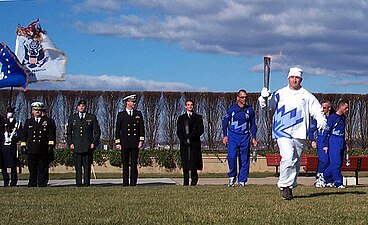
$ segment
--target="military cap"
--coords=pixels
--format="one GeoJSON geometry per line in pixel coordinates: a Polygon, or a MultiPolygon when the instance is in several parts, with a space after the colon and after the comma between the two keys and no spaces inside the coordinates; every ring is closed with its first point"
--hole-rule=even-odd
{"type": "Polygon", "coordinates": [[[131,101],[134,101],[135,103],[136,99],[137,101],[136,94],[131,94],[133,95],[129,95],[123,98],[124,101],[129,101],[127,100],[131,101]]]}
{"type": "Polygon", "coordinates": [[[82,99],[83,100],[78,101],[78,106],[82,104],[86,105],[88,103],[86,101],[82,99]]]}
{"type": "Polygon", "coordinates": [[[35,101],[37,102],[33,102],[31,105],[32,108],[35,109],[40,109],[41,110],[44,106],[45,105],[41,102],[35,101]]]}

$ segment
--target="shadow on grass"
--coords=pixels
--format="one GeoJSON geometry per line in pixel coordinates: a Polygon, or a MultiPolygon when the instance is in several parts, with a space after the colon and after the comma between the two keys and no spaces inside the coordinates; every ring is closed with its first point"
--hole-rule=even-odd
{"type": "Polygon", "coordinates": [[[314,193],[307,195],[298,196],[294,196],[294,198],[310,198],[323,196],[340,195],[346,195],[350,194],[357,195],[363,195],[367,194],[367,192],[361,191],[345,191],[343,192],[328,192],[314,193]]]}
{"type": "MultiPolygon", "coordinates": [[[[145,183],[137,184],[137,186],[165,186],[176,185],[176,183],[157,182],[156,182],[151,182],[149,183],[145,183]]],[[[105,182],[107,183],[102,183],[92,184],[88,187],[106,187],[119,186],[123,187],[122,184],[123,183],[113,183],[105,182]]],[[[76,184],[52,184],[47,187],[50,187],[54,188],[57,187],[76,187],[76,184]]],[[[79,188],[84,188],[84,186],[83,186],[79,188]]],[[[131,186],[127,186],[125,187],[129,187],[131,186]]]]}

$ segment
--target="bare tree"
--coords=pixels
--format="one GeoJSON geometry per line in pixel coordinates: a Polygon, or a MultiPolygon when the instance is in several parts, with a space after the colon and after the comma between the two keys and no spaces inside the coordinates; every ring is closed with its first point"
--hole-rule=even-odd
{"type": "Polygon", "coordinates": [[[155,147],[157,143],[157,138],[159,125],[159,121],[161,110],[161,99],[162,93],[160,92],[144,92],[143,97],[142,109],[142,113],[144,118],[145,124],[146,137],[148,145],[151,149],[155,148],[155,147]]]}
{"type": "Polygon", "coordinates": [[[180,114],[183,110],[183,104],[181,100],[182,96],[182,93],[172,92],[165,92],[167,93],[163,93],[164,102],[163,113],[163,125],[165,140],[168,144],[170,149],[171,150],[178,141],[177,142],[178,139],[176,135],[176,125],[178,118],[180,114]]]}

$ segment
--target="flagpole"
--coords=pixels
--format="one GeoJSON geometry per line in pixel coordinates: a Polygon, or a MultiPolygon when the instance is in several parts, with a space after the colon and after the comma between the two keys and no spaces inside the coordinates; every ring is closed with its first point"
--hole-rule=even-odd
{"type": "Polygon", "coordinates": [[[9,108],[13,107],[12,106],[12,99],[13,91],[13,87],[11,87],[10,92],[9,106],[8,104],[9,108]]]}

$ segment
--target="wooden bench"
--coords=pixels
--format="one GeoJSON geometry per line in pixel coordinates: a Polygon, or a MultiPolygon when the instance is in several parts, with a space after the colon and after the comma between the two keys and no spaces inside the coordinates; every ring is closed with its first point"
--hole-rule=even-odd
{"type": "Polygon", "coordinates": [[[275,166],[275,176],[279,176],[279,172],[278,169],[280,165],[281,158],[280,154],[276,153],[274,154],[266,154],[266,160],[267,166],[275,166]]]}
{"type": "MultiPolygon", "coordinates": [[[[343,163],[343,165],[341,169],[341,171],[350,171],[355,172],[356,184],[357,185],[359,184],[358,179],[360,170],[361,171],[368,171],[368,156],[350,156],[350,166],[346,166],[346,162],[344,158],[343,163]]],[[[307,162],[305,166],[302,168],[307,172],[305,173],[312,172],[310,171],[316,172],[318,167],[318,156],[307,155],[307,162]]]]}
{"type": "MultiPolygon", "coordinates": [[[[276,153],[272,154],[266,154],[266,158],[267,166],[275,166],[275,176],[279,176],[279,172],[278,169],[280,165],[281,157],[279,153],[276,153]]],[[[302,154],[301,161],[301,166],[305,166],[307,163],[307,154],[302,154]]]]}

